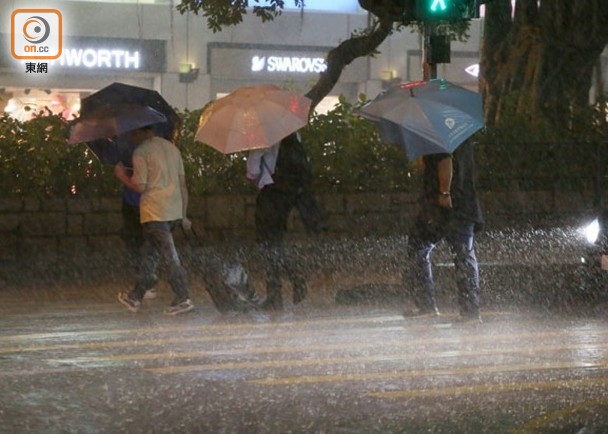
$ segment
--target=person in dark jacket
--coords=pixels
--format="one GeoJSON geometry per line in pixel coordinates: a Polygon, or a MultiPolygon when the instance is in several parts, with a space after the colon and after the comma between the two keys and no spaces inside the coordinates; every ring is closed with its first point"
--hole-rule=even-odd
{"type": "Polygon", "coordinates": [[[293,291],[293,303],[297,304],[304,300],[307,294],[307,284],[300,265],[285,247],[283,240],[287,227],[287,222],[292,209],[297,208],[307,231],[317,232],[325,228],[326,223],[324,211],[320,208],[313,195],[312,188],[312,177],[309,161],[298,134],[294,132],[279,143],[270,148],[250,152],[247,164],[247,177],[256,183],[259,190],[256,200],[255,217],[256,239],[264,255],[266,266],[266,298],[260,307],[266,310],[283,310],[282,277],[286,276],[291,283],[293,291]]]}
{"type": "MultiPolygon", "coordinates": [[[[141,193],[123,185],[122,194],[121,213],[123,225],[120,234],[128,253],[130,261],[136,273],[139,274],[141,266],[141,250],[143,246],[143,229],[140,220],[140,203],[141,193]]],[[[133,169],[132,154],[135,146],[129,143],[127,136],[122,136],[117,139],[123,141],[125,146],[129,151],[121,158],[120,162],[126,169],[128,176],[132,176],[133,169]]],[[[144,299],[153,299],[157,297],[157,289],[151,288],[144,294],[144,299]]]]}
{"type": "Polygon", "coordinates": [[[408,257],[414,261],[413,267],[404,271],[404,284],[413,286],[413,297],[416,308],[412,311],[406,311],[405,315],[439,314],[432,271],[431,254],[438,242],[445,239],[454,257],[458,295],[459,314],[462,320],[473,320],[481,322],[479,274],[474,242],[474,234],[483,223],[483,217],[475,186],[475,162],[472,142],[466,141],[452,154],[435,154],[424,156],[423,193],[420,199],[420,211],[409,235],[408,244],[408,257]]]}

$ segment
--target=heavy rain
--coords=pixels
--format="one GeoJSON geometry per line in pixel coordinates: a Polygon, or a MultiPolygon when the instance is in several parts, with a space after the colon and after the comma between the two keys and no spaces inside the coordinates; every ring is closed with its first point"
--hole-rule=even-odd
{"type": "Polygon", "coordinates": [[[0,59],[0,185],[0,433],[580,433],[608,433],[608,255],[605,206],[606,83],[607,6],[594,0],[594,17],[562,0],[552,10],[518,0],[334,1],[285,2],[282,14],[257,17],[250,1],[241,11],[234,2],[207,3],[189,0],[73,0],[62,2],[14,0],[0,14],[3,55],[0,59]],[[536,13],[550,23],[557,16],[570,16],[575,27],[588,23],[589,45],[573,33],[551,45],[533,45],[518,25],[536,25],[543,38],[560,32],[535,22],[536,13]],[[52,40],[58,15],[62,16],[64,56],[48,60],[13,45],[46,27],[52,40]],[[431,85],[438,89],[435,104],[454,91],[449,109],[405,106],[388,114],[368,110],[385,96],[423,100],[431,85]],[[473,169],[483,222],[462,211],[463,189],[472,189],[463,173],[473,169]],[[435,296],[413,271],[425,269],[416,242],[436,243],[430,259],[435,296]],[[125,189],[141,193],[136,227],[127,228],[125,189]],[[167,178],[171,196],[188,210],[147,202],[167,178]],[[430,189],[432,206],[443,208],[441,217],[424,215],[430,189]],[[475,164],[467,167],[459,151],[475,147],[475,164]],[[275,193],[272,217],[264,214],[263,196],[275,193]],[[416,128],[431,116],[442,121],[423,124],[434,132],[427,136],[416,128]],[[445,160],[452,163],[448,186],[440,175],[445,160]],[[361,37],[364,51],[341,44],[361,37]],[[548,66],[537,70],[528,58],[544,59],[548,66]],[[490,57],[484,38],[503,55],[490,57]],[[223,130],[226,105],[234,123],[223,130]],[[251,120],[264,111],[273,112],[265,122],[251,120]],[[567,45],[578,56],[557,56],[567,45]],[[564,81],[587,76],[564,91],[564,81]],[[421,223],[430,233],[415,232],[421,223]]]}

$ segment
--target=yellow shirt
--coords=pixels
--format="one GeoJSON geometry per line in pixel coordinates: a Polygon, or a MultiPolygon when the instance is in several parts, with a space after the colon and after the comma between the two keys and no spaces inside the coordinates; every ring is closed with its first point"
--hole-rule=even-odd
{"type": "Polygon", "coordinates": [[[183,204],[180,186],[180,176],[184,176],[184,167],[181,154],[174,144],[160,137],[153,137],[142,142],[135,150],[133,156],[133,164],[134,168],[133,179],[137,184],[144,185],[140,203],[140,223],[155,221],[171,221],[183,218],[183,204]]]}

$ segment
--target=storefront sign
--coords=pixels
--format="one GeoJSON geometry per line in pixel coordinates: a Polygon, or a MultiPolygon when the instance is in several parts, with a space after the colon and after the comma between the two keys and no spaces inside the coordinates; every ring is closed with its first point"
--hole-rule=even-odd
{"type": "MultiPolygon", "coordinates": [[[[166,68],[166,52],[165,41],[159,40],[146,40],[119,38],[73,37],[64,37],[61,57],[48,61],[50,73],[59,70],[64,71],[68,69],[76,71],[111,71],[164,72],[166,68]]],[[[23,63],[0,55],[0,67],[22,68],[23,63]]],[[[0,35],[0,43],[5,44],[6,35],[0,35]]]]}
{"type": "MultiPolygon", "coordinates": [[[[301,81],[314,80],[327,69],[326,58],[328,54],[334,47],[268,44],[252,44],[217,42],[212,42],[207,44],[207,71],[219,91],[224,88],[230,88],[232,84],[223,85],[231,81],[238,82],[281,82],[287,80],[296,80],[301,81]]],[[[354,60],[342,73],[340,79],[341,83],[358,83],[368,79],[369,63],[365,57],[354,60]]]]}
{"type": "Polygon", "coordinates": [[[139,50],[133,51],[119,49],[71,48],[67,48],[59,59],[58,64],[63,67],[75,67],[117,69],[130,69],[139,70],[141,66],[141,56],[139,50]]]}
{"type": "Polygon", "coordinates": [[[318,57],[277,56],[265,56],[253,55],[251,62],[251,72],[259,72],[263,71],[273,73],[271,72],[294,73],[319,73],[325,71],[327,67],[324,58],[318,57]]]}

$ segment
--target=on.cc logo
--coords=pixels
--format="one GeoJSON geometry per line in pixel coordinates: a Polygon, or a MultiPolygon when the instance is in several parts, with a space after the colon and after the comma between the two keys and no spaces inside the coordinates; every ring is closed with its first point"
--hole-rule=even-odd
{"type": "Polygon", "coordinates": [[[50,32],[50,26],[47,20],[40,16],[33,16],[28,18],[23,27],[23,33],[24,37],[27,41],[31,43],[38,44],[42,43],[48,39],[50,32]]]}
{"type": "Polygon", "coordinates": [[[60,57],[62,52],[62,15],[57,9],[15,9],[11,16],[11,53],[15,59],[30,59],[35,60],[52,59],[56,59],[60,57]]]}

